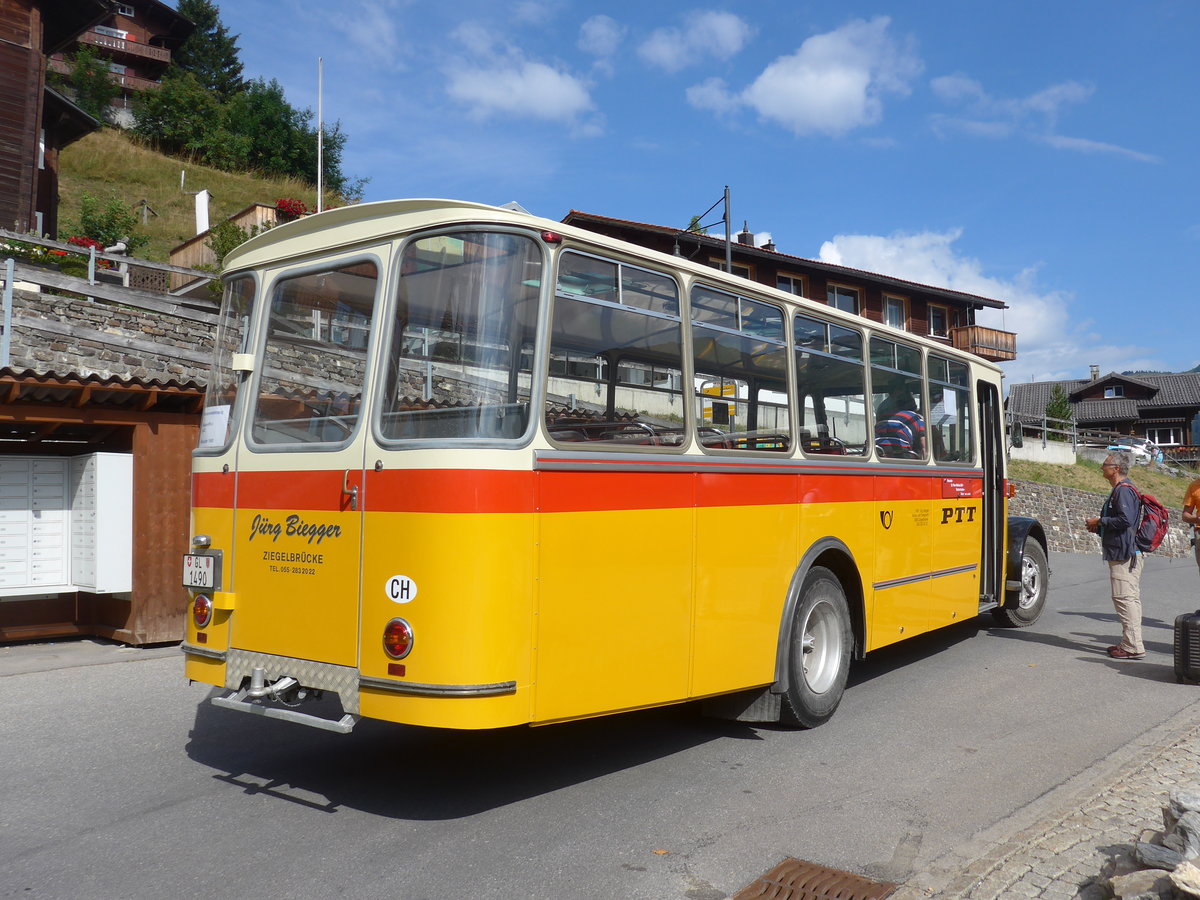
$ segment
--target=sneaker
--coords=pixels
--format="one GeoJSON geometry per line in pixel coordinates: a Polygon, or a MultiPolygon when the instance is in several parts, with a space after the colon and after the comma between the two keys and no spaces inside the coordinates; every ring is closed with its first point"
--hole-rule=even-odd
{"type": "Polygon", "coordinates": [[[1145,657],[1144,652],[1139,654],[1128,652],[1118,645],[1107,648],[1107,653],[1112,659],[1129,660],[1139,660],[1145,657]]]}

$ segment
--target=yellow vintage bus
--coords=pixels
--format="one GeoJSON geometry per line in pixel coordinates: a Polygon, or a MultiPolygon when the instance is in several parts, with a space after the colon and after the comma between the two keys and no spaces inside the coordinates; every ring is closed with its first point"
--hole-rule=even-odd
{"type": "Polygon", "coordinates": [[[187,678],[218,687],[213,703],[345,733],[361,717],[459,730],[542,724],[701,699],[718,715],[812,727],[829,719],[842,697],[851,661],[884,646],[989,612],[1005,625],[1029,625],[1043,610],[1048,582],[1045,535],[1035,520],[1007,516],[1000,372],[972,355],[711,268],[506,208],[443,200],[402,200],[335,209],[264,232],[227,256],[216,351],[193,469],[193,537],[182,575],[191,600],[184,646],[187,678]]]}

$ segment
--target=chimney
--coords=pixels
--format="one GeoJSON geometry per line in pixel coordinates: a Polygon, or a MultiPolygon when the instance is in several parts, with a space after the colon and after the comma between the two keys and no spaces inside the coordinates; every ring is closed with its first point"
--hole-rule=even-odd
{"type": "Polygon", "coordinates": [[[748,222],[744,221],[743,230],[736,235],[737,242],[741,244],[753,246],[754,242],[754,234],[748,231],[748,222]]]}
{"type": "Polygon", "coordinates": [[[1090,380],[1094,381],[1098,379],[1099,373],[1099,365],[1090,365],[1090,380]]]}
{"type": "Polygon", "coordinates": [[[198,192],[195,196],[195,212],[196,234],[201,234],[209,230],[209,204],[210,194],[206,189],[198,192]]]}

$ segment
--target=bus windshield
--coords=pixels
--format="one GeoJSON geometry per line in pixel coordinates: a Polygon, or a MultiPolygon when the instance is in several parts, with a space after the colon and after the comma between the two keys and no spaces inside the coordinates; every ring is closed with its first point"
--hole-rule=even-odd
{"type": "Polygon", "coordinates": [[[510,233],[463,232],[418,238],[408,244],[403,253],[388,359],[388,372],[383,392],[380,429],[383,440],[516,439],[524,435],[529,424],[531,372],[542,267],[540,247],[529,237],[510,233]]]}

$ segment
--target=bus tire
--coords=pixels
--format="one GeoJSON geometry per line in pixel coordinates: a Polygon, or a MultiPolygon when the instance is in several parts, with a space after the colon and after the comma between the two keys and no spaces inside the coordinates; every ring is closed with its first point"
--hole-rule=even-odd
{"type": "Polygon", "coordinates": [[[799,602],[793,614],[788,653],[788,687],[785,697],[786,720],[803,728],[818,727],[832,716],[840,702],[847,682],[853,642],[852,628],[844,589],[830,569],[817,566],[809,570],[802,587],[799,602]]]}
{"type": "Polygon", "coordinates": [[[1037,621],[1045,606],[1048,589],[1049,571],[1046,554],[1038,540],[1031,537],[1026,540],[1022,550],[1020,581],[1020,586],[1016,606],[992,609],[993,618],[1000,624],[1007,627],[1027,627],[1037,621]]]}

